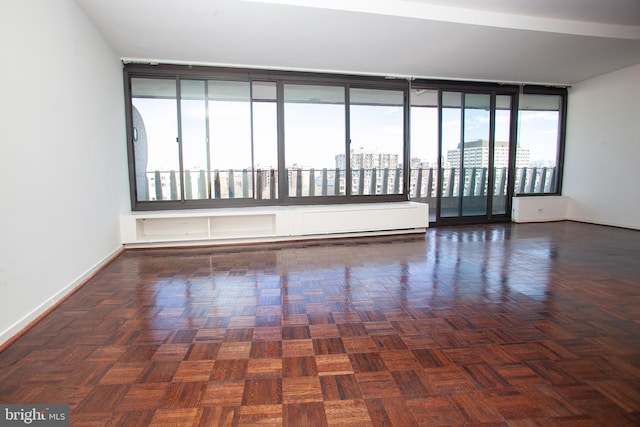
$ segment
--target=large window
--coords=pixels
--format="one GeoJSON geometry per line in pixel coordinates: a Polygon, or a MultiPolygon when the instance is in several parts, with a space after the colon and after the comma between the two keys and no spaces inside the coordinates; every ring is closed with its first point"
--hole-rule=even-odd
{"type": "Polygon", "coordinates": [[[404,90],[349,88],[345,85],[335,86],[292,84],[284,84],[284,121],[285,159],[288,197],[292,198],[307,197],[342,196],[346,197],[400,195],[404,194],[403,175],[404,135],[404,90]],[[347,116],[350,129],[347,133],[347,116]],[[348,103],[346,98],[348,89],[348,103]]]}
{"type": "Polygon", "coordinates": [[[345,181],[346,163],[344,162],[346,146],[345,88],[341,86],[331,86],[284,84],[285,116],[285,165],[287,172],[287,188],[289,197],[338,196],[345,196],[345,181]]]}
{"type": "Polygon", "coordinates": [[[437,183],[439,168],[439,144],[438,89],[423,89],[411,89],[410,96],[411,114],[410,125],[410,171],[411,175],[409,193],[411,200],[429,203],[429,211],[430,221],[435,221],[438,201],[437,192],[437,183]]]}
{"type": "Polygon", "coordinates": [[[528,94],[521,94],[519,98],[518,131],[516,161],[515,194],[556,193],[558,189],[559,167],[559,161],[561,153],[562,96],[556,95],[528,94]]]}
{"type": "Polygon", "coordinates": [[[137,201],[180,200],[181,189],[179,176],[180,170],[178,137],[176,93],[176,80],[134,78],[131,82],[132,112],[135,180],[137,201]]]}
{"type": "Polygon", "coordinates": [[[372,195],[403,194],[405,190],[403,183],[404,143],[404,92],[400,91],[364,89],[355,88],[350,90],[350,132],[351,142],[350,146],[351,184],[351,190],[353,195],[372,195]]]}
{"type": "Polygon", "coordinates": [[[133,78],[131,82],[133,129],[133,144],[135,156],[136,202],[159,201],[243,200],[277,199],[277,133],[276,84],[272,82],[253,82],[183,79],[176,86],[176,80],[133,78]]]}
{"type": "Polygon", "coordinates": [[[561,178],[563,109],[566,91],[534,87],[520,95],[520,111],[514,112],[518,86],[500,86],[500,92],[480,83],[467,90],[463,84],[416,81],[416,88],[408,80],[374,77],[198,67],[131,65],[125,67],[132,209],[136,210],[325,203],[414,200],[430,204],[430,220],[476,215],[476,211],[490,209],[493,215],[507,216],[512,194],[557,194],[561,178]],[[509,145],[515,134],[517,117],[517,144],[509,145]]]}

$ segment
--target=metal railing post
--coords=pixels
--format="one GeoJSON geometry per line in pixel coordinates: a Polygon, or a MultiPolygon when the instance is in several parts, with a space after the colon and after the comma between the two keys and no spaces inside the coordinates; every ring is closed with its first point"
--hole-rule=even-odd
{"type": "Polygon", "coordinates": [[[204,169],[199,171],[198,182],[198,193],[199,199],[206,199],[207,197],[206,184],[205,177],[205,173],[204,169]]]}
{"type": "Polygon", "coordinates": [[[322,173],[322,187],[321,192],[322,196],[327,196],[328,192],[327,193],[328,181],[328,172],[327,168],[323,168],[322,173]]]}
{"type": "Polygon", "coordinates": [[[260,201],[263,197],[263,182],[262,175],[263,173],[261,169],[257,169],[255,173],[256,173],[256,198],[260,201]]]}
{"type": "Polygon", "coordinates": [[[176,174],[175,170],[171,170],[170,173],[169,177],[170,191],[170,200],[178,200],[178,194],[177,187],[176,174]]]}
{"type": "Polygon", "coordinates": [[[235,197],[235,179],[234,172],[232,169],[228,169],[228,181],[227,185],[228,189],[228,195],[230,199],[236,198],[235,197]]]}
{"type": "Polygon", "coordinates": [[[191,171],[189,170],[185,170],[184,176],[185,194],[185,199],[192,199],[192,190],[191,175],[191,171]]]}
{"type": "Polygon", "coordinates": [[[216,169],[214,172],[214,198],[216,199],[220,199],[221,197],[221,187],[219,170],[216,169]]]}
{"type": "Polygon", "coordinates": [[[155,190],[156,196],[156,200],[163,200],[161,174],[159,170],[156,170],[154,173],[155,190]]]}

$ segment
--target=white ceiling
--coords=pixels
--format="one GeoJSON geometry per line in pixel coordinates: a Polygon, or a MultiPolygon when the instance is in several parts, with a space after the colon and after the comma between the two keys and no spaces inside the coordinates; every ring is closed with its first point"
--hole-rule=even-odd
{"type": "Polygon", "coordinates": [[[122,59],[132,61],[241,66],[285,70],[323,71],[374,75],[568,85],[640,62],[640,0],[107,0],[76,0],[122,59]]]}

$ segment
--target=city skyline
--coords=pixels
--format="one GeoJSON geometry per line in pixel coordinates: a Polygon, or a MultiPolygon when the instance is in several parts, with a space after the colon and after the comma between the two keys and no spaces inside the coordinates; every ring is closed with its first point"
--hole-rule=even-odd
{"type": "MultiPolygon", "coordinates": [[[[278,163],[277,148],[277,135],[275,103],[254,103],[253,124],[246,125],[250,115],[249,102],[224,102],[216,111],[215,127],[210,128],[210,146],[211,164],[207,166],[205,113],[204,102],[182,101],[182,153],[185,170],[242,169],[252,167],[252,160],[255,168],[276,168],[278,163]],[[253,148],[251,136],[253,128],[253,148]],[[218,141],[228,141],[224,145],[218,141]]],[[[293,104],[288,110],[285,163],[287,167],[295,166],[321,168],[334,166],[336,155],[344,155],[345,139],[344,127],[326,126],[323,132],[313,132],[301,125],[296,127],[294,118],[305,116],[304,108],[294,108],[308,104],[293,104]]],[[[175,101],[168,100],[135,98],[133,103],[144,119],[147,138],[151,145],[147,155],[147,171],[180,169],[178,161],[177,126],[175,115],[175,101]]],[[[395,154],[402,159],[403,129],[401,107],[389,107],[377,114],[354,111],[353,116],[359,126],[351,126],[351,147],[368,149],[373,152],[395,154]],[[383,129],[383,133],[374,130],[383,129]]],[[[530,163],[547,167],[555,161],[557,142],[557,111],[520,111],[519,148],[529,149],[530,163]]],[[[410,158],[433,165],[437,164],[438,129],[437,108],[412,108],[410,158]]],[[[457,118],[444,115],[442,125],[442,147],[443,165],[447,164],[446,153],[460,143],[460,113],[457,109],[457,118]]],[[[474,116],[473,109],[465,118],[465,140],[486,139],[487,119],[483,109],[474,116]]],[[[496,140],[508,140],[509,133],[507,116],[496,115],[496,140]]],[[[333,123],[331,112],[325,118],[314,117],[320,124],[333,123]]]]}

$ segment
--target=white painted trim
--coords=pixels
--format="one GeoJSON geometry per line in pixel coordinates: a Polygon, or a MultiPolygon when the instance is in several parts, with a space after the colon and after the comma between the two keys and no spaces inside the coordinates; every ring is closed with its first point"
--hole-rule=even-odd
{"type": "Polygon", "coordinates": [[[570,216],[568,220],[582,223],[599,225],[608,226],[627,229],[634,230],[640,230],[640,226],[636,224],[616,222],[617,221],[596,221],[592,218],[585,218],[574,216],[570,216]]]}
{"type": "Polygon", "coordinates": [[[15,336],[23,332],[35,320],[66,297],[81,287],[89,279],[101,269],[107,265],[117,257],[124,252],[125,248],[120,246],[98,262],[88,270],[74,280],[20,319],[8,328],[0,333],[0,346],[7,342],[15,336]]]}

